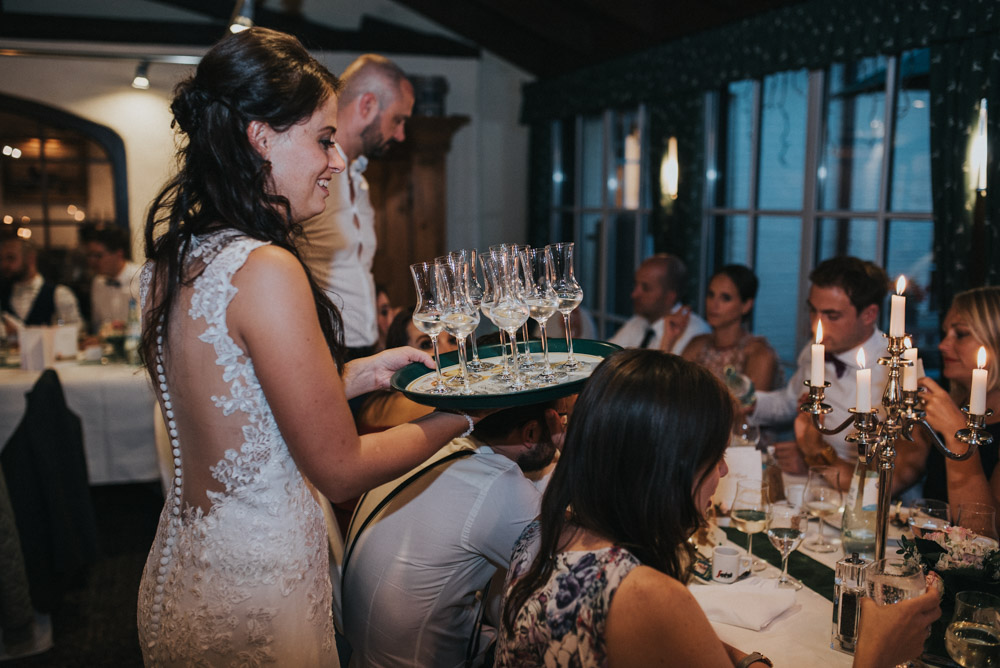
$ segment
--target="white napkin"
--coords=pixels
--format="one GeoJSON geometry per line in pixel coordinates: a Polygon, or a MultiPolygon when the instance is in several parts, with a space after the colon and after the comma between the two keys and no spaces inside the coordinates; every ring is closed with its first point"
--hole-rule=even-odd
{"type": "Polygon", "coordinates": [[[791,589],[778,589],[776,580],[752,577],[747,580],[728,585],[712,585],[692,584],[689,589],[708,618],[714,622],[719,622],[758,631],[762,630],[777,617],[795,604],[795,591],[791,589]]]}

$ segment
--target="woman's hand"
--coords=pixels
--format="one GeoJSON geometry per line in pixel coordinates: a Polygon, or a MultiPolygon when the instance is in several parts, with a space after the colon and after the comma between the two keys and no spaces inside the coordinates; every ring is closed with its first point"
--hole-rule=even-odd
{"type": "Polygon", "coordinates": [[[933,380],[927,377],[918,379],[918,384],[925,389],[920,395],[924,402],[927,422],[937,431],[947,436],[965,428],[966,424],[965,415],[954,402],[948,393],[933,380]]]}
{"type": "Polygon", "coordinates": [[[931,624],[941,616],[940,598],[936,589],[929,589],[923,595],[894,604],[879,606],[871,598],[861,598],[861,614],[859,628],[859,638],[854,663],[855,668],[872,668],[896,665],[918,657],[929,634],[931,624]]]}
{"type": "Polygon", "coordinates": [[[433,358],[425,352],[409,347],[400,347],[387,350],[372,356],[354,360],[345,365],[343,380],[347,397],[352,398],[373,391],[388,388],[393,374],[398,370],[414,362],[422,363],[430,369],[434,368],[433,358]]]}

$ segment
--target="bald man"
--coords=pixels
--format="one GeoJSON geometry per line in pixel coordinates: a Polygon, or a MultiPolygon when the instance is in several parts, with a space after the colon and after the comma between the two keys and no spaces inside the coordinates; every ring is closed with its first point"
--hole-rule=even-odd
{"type": "Polygon", "coordinates": [[[335,140],[347,164],[347,169],[332,178],[325,212],[303,223],[303,237],[299,243],[299,251],[317,281],[340,310],[343,317],[348,357],[353,358],[374,353],[378,336],[375,283],[371,270],[376,247],[374,212],[363,173],[369,157],[380,157],[393,143],[405,140],[405,122],[411,115],[414,103],[413,87],[398,66],[382,56],[367,53],[354,61],[341,76],[344,87],[338,98],[338,113],[335,140]]]}
{"type": "Polygon", "coordinates": [[[688,307],[682,307],[678,297],[686,276],[686,268],[682,260],[673,255],[662,253],[650,257],[642,262],[636,272],[634,289],[631,294],[634,316],[626,322],[609,341],[626,348],[659,348],[680,355],[693,337],[710,332],[709,326],[688,307]]]}

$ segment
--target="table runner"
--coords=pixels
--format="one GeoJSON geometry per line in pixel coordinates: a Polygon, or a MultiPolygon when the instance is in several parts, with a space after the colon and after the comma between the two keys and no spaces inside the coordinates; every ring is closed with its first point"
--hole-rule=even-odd
{"type": "MultiPolygon", "coordinates": [[[[807,587],[832,602],[834,585],[834,570],[819,562],[797,549],[789,557],[789,574],[799,579],[807,587]]],[[[755,556],[768,562],[780,569],[782,564],[781,555],[767,540],[755,540],[753,546],[755,556]]],[[[722,527],[728,539],[737,545],[745,547],[747,540],[747,535],[732,527],[722,527]]],[[[766,535],[762,533],[757,536],[766,539],[766,535]]]]}

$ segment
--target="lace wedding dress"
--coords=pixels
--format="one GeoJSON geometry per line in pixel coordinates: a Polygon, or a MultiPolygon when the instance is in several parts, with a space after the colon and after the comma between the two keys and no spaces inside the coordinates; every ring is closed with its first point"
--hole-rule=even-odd
{"type": "MultiPolygon", "coordinates": [[[[261,242],[227,231],[196,239],[185,273],[198,278],[179,292],[168,341],[160,341],[156,370],[160,401],[171,439],[175,467],[174,477],[141,581],[138,605],[139,636],[145,664],[160,666],[338,666],[332,621],[326,533],[322,513],[291,457],[254,372],[253,362],[229,335],[225,312],[237,292],[231,279],[261,242]]],[[[152,276],[150,265],[142,273],[141,294],[144,305],[152,276]]]]}

